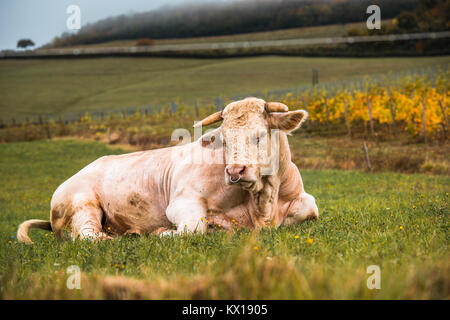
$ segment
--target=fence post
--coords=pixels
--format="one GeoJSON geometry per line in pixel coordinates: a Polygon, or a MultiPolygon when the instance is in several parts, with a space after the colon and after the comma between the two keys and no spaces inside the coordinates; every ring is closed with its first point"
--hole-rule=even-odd
{"type": "Polygon", "coordinates": [[[318,70],[316,69],[312,69],[312,85],[313,87],[318,84],[318,70]]]}
{"type": "Polygon", "coordinates": [[[200,115],[199,114],[198,100],[195,100],[195,115],[197,120],[198,120],[200,115]]]}
{"type": "Polygon", "coordinates": [[[345,115],[345,119],[346,123],[347,131],[349,138],[351,135],[351,129],[349,119],[348,108],[348,104],[346,100],[344,102],[345,115]]]}
{"type": "Polygon", "coordinates": [[[327,130],[330,131],[330,125],[329,121],[330,122],[329,118],[330,118],[328,105],[327,101],[327,97],[325,95],[324,102],[324,103],[326,111],[326,116],[327,126],[327,130]]]}
{"type": "Polygon", "coordinates": [[[49,139],[51,139],[50,124],[48,120],[47,119],[45,126],[44,125],[46,132],[48,140],[49,139]]]}
{"type": "Polygon", "coordinates": [[[443,104],[441,100],[439,100],[439,104],[441,109],[442,115],[443,113],[444,127],[444,132],[447,132],[448,125],[448,121],[446,112],[446,108],[443,104]]]}
{"type": "Polygon", "coordinates": [[[368,148],[366,142],[364,141],[362,148],[362,149],[364,153],[365,158],[368,171],[371,171],[371,167],[369,155],[368,148]]]}
{"type": "Polygon", "coordinates": [[[427,143],[426,125],[426,109],[425,98],[426,97],[422,96],[422,135],[424,139],[424,142],[427,143]]]}
{"type": "Polygon", "coordinates": [[[389,106],[392,120],[393,130],[393,131],[395,135],[397,131],[396,128],[395,111],[395,110],[392,103],[392,97],[390,93],[389,96],[389,106]]]}
{"type": "Polygon", "coordinates": [[[373,138],[374,134],[374,128],[372,114],[371,101],[368,93],[367,98],[368,111],[369,117],[370,130],[370,134],[373,138]]]}

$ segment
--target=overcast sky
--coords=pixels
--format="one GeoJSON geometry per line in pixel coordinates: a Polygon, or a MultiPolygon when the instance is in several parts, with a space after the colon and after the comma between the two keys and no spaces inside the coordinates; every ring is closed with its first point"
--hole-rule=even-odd
{"type": "Polygon", "coordinates": [[[207,0],[93,0],[0,0],[0,50],[7,49],[15,49],[18,40],[22,38],[30,38],[35,42],[36,46],[40,46],[51,41],[55,36],[59,36],[63,32],[68,31],[66,25],[66,21],[69,16],[65,11],[69,5],[78,5],[81,10],[81,26],[107,17],[130,13],[147,11],[161,7],[162,5],[183,3],[184,2],[199,2],[207,0]]]}

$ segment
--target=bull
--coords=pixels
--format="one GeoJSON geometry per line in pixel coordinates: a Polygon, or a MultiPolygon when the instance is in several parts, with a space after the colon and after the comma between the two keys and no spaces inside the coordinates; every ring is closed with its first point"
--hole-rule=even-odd
{"type": "Polygon", "coordinates": [[[106,239],[129,234],[148,234],[171,235],[187,232],[205,232],[210,225],[226,229],[246,227],[254,229],[299,223],[309,219],[316,220],[319,214],[314,197],[305,192],[298,168],[292,161],[287,135],[300,127],[307,117],[307,112],[303,110],[288,111],[288,107],[282,103],[268,102],[255,97],[229,103],[224,109],[209,116],[193,126],[200,127],[222,122],[219,128],[211,130],[195,141],[187,144],[166,148],[101,157],[82,169],[59,186],[54,193],[51,200],[50,220],[27,220],[18,227],[17,237],[20,242],[33,243],[28,235],[29,228],[38,228],[53,231],[57,239],[63,239],[65,234],[70,234],[71,238],[106,239]],[[193,161],[193,156],[202,154],[201,159],[215,159],[215,161],[193,161]]]}

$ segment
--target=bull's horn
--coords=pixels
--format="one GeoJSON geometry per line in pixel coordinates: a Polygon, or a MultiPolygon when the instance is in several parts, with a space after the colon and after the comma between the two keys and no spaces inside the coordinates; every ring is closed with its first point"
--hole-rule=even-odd
{"type": "Polygon", "coordinates": [[[193,127],[196,128],[202,126],[207,126],[220,121],[222,120],[222,111],[218,111],[218,112],[212,114],[205,118],[199,122],[195,123],[193,127]]]}
{"type": "Polygon", "coordinates": [[[277,102],[266,102],[265,107],[266,112],[270,113],[271,112],[288,112],[289,110],[288,108],[285,104],[277,102]]]}

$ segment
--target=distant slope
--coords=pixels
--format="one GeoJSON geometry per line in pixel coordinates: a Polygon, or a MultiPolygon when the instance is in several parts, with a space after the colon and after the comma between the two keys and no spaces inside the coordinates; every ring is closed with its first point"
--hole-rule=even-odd
{"type": "Polygon", "coordinates": [[[71,113],[79,115],[85,111],[122,110],[128,108],[140,108],[150,105],[158,105],[166,106],[174,100],[192,106],[196,100],[201,104],[213,104],[217,96],[226,99],[239,95],[261,95],[265,92],[302,86],[311,84],[311,68],[319,69],[319,83],[342,80],[357,77],[439,65],[449,65],[450,57],[404,58],[316,58],[267,56],[259,57],[232,59],[128,58],[106,58],[65,60],[61,59],[29,60],[0,60],[0,119],[7,120],[14,116],[17,120],[26,116],[36,117],[39,113],[54,115],[71,113]]]}
{"type": "Polygon", "coordinates": [[[85,26],[76,35],[65,34],[53,40],[49,47],[62,47],[130,39],[147,38],[155,39],[176,38],[185,38],[226,35],[313,26],[342,23],[361,22],[367,19],[366,9],[370,5],[376,4],[380,6],[383,19],[393,18],[402,11],[411,10],[417,7],[419,0],[303,0],[248,0],[246,1],[220,2],[213,2],[206,4],[189,4],[167,7],[149,12],[108,18],[85,26]]]}
{"type": "MultiPolygon", "coordinates": [[[[339,24],[319,26],[285,29],[279,30],[258,32],[230,35],[199,37],[171,39],[154,39],[153,45],[178,44],[205,43],[210,43],[244,41],[275,40],[302,38],[337,37],[345,36],[349,30],[362,29],[367,25],[365,23],[357,22],[358,23],[339,24]]],[[[86,48],[95,48],[120,47],[135,46],[138,39],[131,39],[127,40],[121,40],[90,44],[72,45],[67,47],[86,48]]],[[[381,21],[383,25],[391,24],[390,20],[381,21]]]]}

